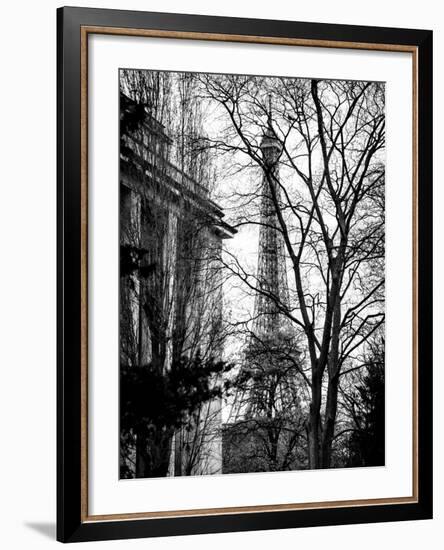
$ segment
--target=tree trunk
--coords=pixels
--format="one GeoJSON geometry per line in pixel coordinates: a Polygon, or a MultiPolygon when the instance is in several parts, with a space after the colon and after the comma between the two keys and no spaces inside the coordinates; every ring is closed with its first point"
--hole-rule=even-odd
{"type": "Polygon", "coordinates": [[[328,363],[328,381],[327,396],[323,429],[321,454],[322,468],[329,468],[331,465],[331,453],[336,421],[339,380],[339,349],[341,314],[341,303],[339,294],[340,282],[339,274],[342,270],[341,255],[333,263],[333,280],[335,289],[333,306],[333,316],[332,333],[328,363]]]}
{"type": "Polygon", "coordinates": [[[183,462],[183,458],[182,453],[183,453],[182,430],[180,429],[176,431],[174,436],[175,440],[174,451],[174,476],[177,477],[182,476],[183,462]]]}
{"type": "Polygon", "coordinates": [[[310,406],[308,434],[309,464],[310,469],[316,469],[320,468],[320,418],[321,396],[321,378],[317,375],[312,375],[312,398],[310,406]]]}
{"type": "Polygon", "coordinates": [[[329,380],[327,394],[327,400],[326,404],[324,425],[322,441],[321,456],[321,468],[330,468],[331,464],[331,455],[332,445],[336,420],[338,389],[338,376],[336,375],[329,380]]]}

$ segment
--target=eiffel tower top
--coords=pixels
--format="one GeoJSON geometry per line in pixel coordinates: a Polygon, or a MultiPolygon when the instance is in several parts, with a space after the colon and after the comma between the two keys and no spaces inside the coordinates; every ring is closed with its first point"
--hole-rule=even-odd
{"type": "Polygon", "coordinates": [[[268,101],[267,126],[262,136],[260,146],[264,160],[267,165],[275,165],[277,162],[282,149],[281,143],[277,136],[273,126],[271,99],[271,95],[268,95],[268,101]]]}

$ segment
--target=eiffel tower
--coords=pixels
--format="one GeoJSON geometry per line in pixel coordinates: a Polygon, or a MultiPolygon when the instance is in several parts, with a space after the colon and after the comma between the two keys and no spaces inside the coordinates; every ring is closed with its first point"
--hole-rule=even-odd
{"type": "Polygon", "coordinates": [[[287,276],[284,240],[275,206],[282,207],[282,191],[279,182],[279,162],[282,146],[273,128],[270,105],[267,127],[262,137],[260,144],[264,167],[261,186],[260,221],[254,314],[250,336],[246,348],[243,365],[239,374],[239,383],[236,399],[236,419],[258,418],[267,414],[263,407],[270,395],[270,384],[279,384],[278,391],[283,395],[277,398],[281,403],[288,398],[284,393],[297,383],[295,373],[283,376],[283,369],[288,368],[288,362],[284,358],[289,349],[293,356],[298,356],[295,334],[290,321],[283,311],[288,310],[289,304],[289,293],[287,276]]]}
{"type": "Polygon", "coordinates": [[[269,117],[268,127],[264,133],[261,142],[261,149],[265,168],[262,180],[261,191],[260,224],[258,250],[257,279],[256,285],[257,291],[255,298],[254,317],[252,333],[258,337],[263,336],[270,337],[288,326],[288,318],[282,315],[282,308],[287,308],[289,304],[289,298],[284,241],[276,211],[276,203],[281,209],[282,205],[281,194],[281,187],[279,183],[279,157],[281,153],[281,145],[272,126],[271,117],[269,117]]]}

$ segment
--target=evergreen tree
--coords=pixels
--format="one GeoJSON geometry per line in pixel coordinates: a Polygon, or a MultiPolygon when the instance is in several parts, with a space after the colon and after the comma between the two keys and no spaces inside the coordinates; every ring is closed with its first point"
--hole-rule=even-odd
{"type": "Polygon", "coordinates": [[[368,361],[367,372],[363,377],[362,383],[356,387],[358,400],[355,411],[354,419],[355,427],[349,439],[349,466],[379,466],[385,464],[385,408],[384,345],[383,340],[373,347],[368,361]]]}

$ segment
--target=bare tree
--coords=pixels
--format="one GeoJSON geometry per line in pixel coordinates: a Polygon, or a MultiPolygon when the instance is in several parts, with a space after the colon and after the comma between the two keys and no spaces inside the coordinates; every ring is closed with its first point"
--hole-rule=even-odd
{"type": "MultiPolygon", "coordinates": [[[[274,296],[278,308],[304,335],[310,369],[305,381],[311,391],[307,427],[310,468],[326,468],[330,466],[337,415],[341,372],[384,321],[384,151],[385,139],[384,86],[379,83],[201,75],[200,80],[202,98],[217,103],[225,125],[207,141],[207,146],[231,157],[238,170],[260,170],[267,178],[269,195],[273,201],[290,266],[295,299],[289,308],[274,296]],[[260,139],[267,130],[272,132],[282,148],[278,160],[283,168],[280,176],[265,162],[260,149],[260,139]],[[277,198],[279,188],[282,202],[277,198]]],[[[259,224],[258,209],[252,208],[263,191],[257,187],[238,193],[239,204],[244,206],[236,225],[259,224]]],[[[230,263],[231,271],[253,290],[257,288],[253,275],[236,261],[230,263]]]]}

